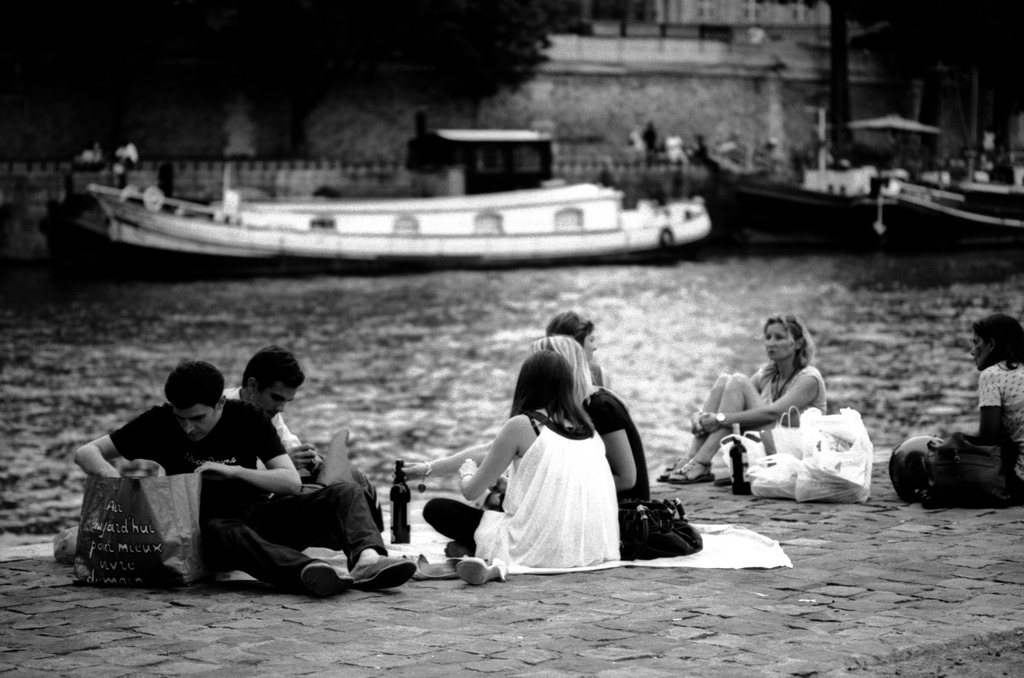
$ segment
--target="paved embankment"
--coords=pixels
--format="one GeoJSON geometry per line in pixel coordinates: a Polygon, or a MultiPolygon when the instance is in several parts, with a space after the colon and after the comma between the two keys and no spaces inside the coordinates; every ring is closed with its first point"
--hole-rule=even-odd
{"type": "Polygon", "coordinates": [[[868,505],[807,504],[740,497],[710,485],[656,488],[657,495],[681,496],[694,523],[743,525],[780,541],[795,567],[769,570],[624,569],[554,576],[515,576],[506,583],[473,588],[459,581],[413,582],[390,593],[349,592],[332,599],[318,600],[273,593],[254,587],[226,589],[209,584],[170,592],[72,586],[69,567],[39,556],[0,563],[0,676],[255,676],[364,675],[415,676],[492,674],[516,676],[817,676],[846,674],[848,668],[910,655],[932,646],[949,647],[1024,629],[1024,507],[1001,510],[928,510],[903,504],[893,493],[883,464],[876,464],[872,499],[868,505]]]}

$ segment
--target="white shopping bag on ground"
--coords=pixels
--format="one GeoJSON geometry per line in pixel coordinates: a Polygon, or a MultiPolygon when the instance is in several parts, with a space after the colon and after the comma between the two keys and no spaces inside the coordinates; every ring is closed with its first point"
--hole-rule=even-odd
{"type": "Polygon", "coordinates": [[[873,447],[859,412],[845,407],[839,414],[826,415],[810,410],[804,413],[801,425],[820,431],[820,436],[810,456],[805,459],[796,477],[796,501],[813,501],[837,503],[865,503],[870,496],[870,486],[873,457],[873,447]]]}
{"type": "Polygon", "coordinates": [[[752,464],[748,472],[750,479],[752,494],[758,497],[795,499],[797,475],[802,465],[802,461],[792,455],[781,453],[758,459],[756,463],[752,464]]]}
{"type": "Polygon", "coordinates": [[[798,459],[802,459],[810,455],[817,444],[820,437],[819,430],[815,427],[807,424],[807,417],[813,418],[822,416],[821,411],[816,408],[809,408],[803,414],[799,413],[795,407],[791,407],[788,411],[781,416],[776,427],[763,431],[764,442],[768,454],[788,454],[798,459]]]}

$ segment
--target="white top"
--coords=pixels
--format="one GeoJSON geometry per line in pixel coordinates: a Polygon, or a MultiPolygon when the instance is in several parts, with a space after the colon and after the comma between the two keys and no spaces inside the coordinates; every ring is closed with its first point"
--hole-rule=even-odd
{"type": "Polygon", "coordinates": [[[486,511],[475,533],[476,556],[486,559],[501,559],[507,563],[533,567],[579,567],[619,559],[618,507],[613,479],[606,459],[604,445],[597,433],[587,440],[571,440],[544,426],[536,440],[521,458],[515,458],[510,470],[503,512],[486,511]]]}
{"type": "Polygon", "coordinates": [[[1017,445],[1022,454],[1018,458],[1015,471],[1019,478],[1024,478],[1024,366],[1019,365],[1013,369],[1008,369],[1005,361],[984,369],[979,376],[979,407],[997,406],[1001,408],[1001,427],[1017,445]]]}
{"type": "MultiPolygon", "coordinates": [[[[801,413],[809,407],[815,407],[825,413],[827,407],[825,383],[821,374],[815,367],[808,365],[795,372],[783,386],[778,394],[779,398],[793,388],[798,381],[813,379],[817,384],[817,393],[813,402],[801,409],[801,413]]],[[[775,400],[772,393],[773,381],[767,372],[766,368],[762,367],[752,376],[751,381],[761,397],[766,404],[772,404],[775,400]]]]}
{"type": "MultiPolygon", "coordinates": [[[[301,440],[290,431],[283,421],[282,413],[277,413],[271,420],[279,436],[280,440],[286,451],[300,444],[301,440]]],[[[222,394],[229,400],[240,400],[240,387],[225,389],[222,394]]]]}

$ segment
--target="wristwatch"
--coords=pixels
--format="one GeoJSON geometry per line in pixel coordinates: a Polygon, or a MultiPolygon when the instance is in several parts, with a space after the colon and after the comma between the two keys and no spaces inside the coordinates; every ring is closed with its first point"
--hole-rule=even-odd
{"type": "Polygon", "coordinates": [[[717,412],[719,413],[716,413],[715,417],[717,421],[720,426],[724,426],[725,422],[725,414],[721,412],[717,412]]]}

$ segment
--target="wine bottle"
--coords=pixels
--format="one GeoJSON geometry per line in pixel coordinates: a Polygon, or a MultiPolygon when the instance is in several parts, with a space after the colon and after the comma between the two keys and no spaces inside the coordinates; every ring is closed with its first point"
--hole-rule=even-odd
{"type": "Polygon", "coordinates": [[[733,442],[729,452],[732,465],[732,491],[734,495],[740,495],[751,494],[751,487],[746,475],[747,465],[747,458],[746,449],[743,443],[739,424],[733,424],[733,442]]]}
{"type": "Polygon", "coordinates": [[[411,495],[403,468],[404,464],[403,460],[396,460],[395,465],[394,481],[390,493],[390,498],[392,503],[391,512],[391,543],[396,544],[405,544],[410,543],[410,527],[408,521],[408,505],[410,501],[411,495]]]}

